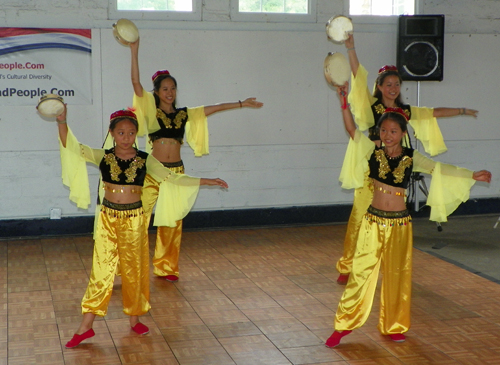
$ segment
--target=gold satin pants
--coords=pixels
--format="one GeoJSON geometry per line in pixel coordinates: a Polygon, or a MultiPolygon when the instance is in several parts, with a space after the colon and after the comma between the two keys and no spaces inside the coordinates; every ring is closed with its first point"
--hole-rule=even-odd
{"type": "MultiPolygon", "coordinates": [[[[155,250],[153,258],[153,273],[158,276],[174,275],[179,276],[179,264],[180,248],[182,236],[182,220],[176,222],[176,227],[171,227],[161,226],[157,227],[155,250]]],[[[148,220],[147,227],[149,227],[149,221],[153,212],[153,208],[158,198],[160,184],[150,176],[147,174],[142,191],[142,199],[145,212],[148,220]]],[[[184,166],[181,161],[173,164],[163,163],[163,165],[178,174],[184,174],[184,166]]]]}
{"type": "Polygon", "coordinates": [[[337,271],[342,274],[349,274],[352,269],[352,265],[360,228],[363,220],[363,217],[367,210],[373,198],[373,187],[371,181],[366,176],[363,187],[355,189],[354,196],[353,205],[347,225],[343,248],[343,256],[337,261],[336,266],[337,271]]]}
{"type": "Polygon", "coordinates": [[[94,245],[93,261],[89,284],[82,300],[82,313],[92,313],[102,317],[106,315],[109,302],[111,298],[115,275],[118,265],[121,274],[122,288],[123,312],[128,315],[141,315],[147,313],[151,307],[149,303],[149,251],[147,231],[144,212],[142,207],[124,210],[118,210],[108,207],[104,201],[98,216],[94,245]]]}
{"type": "Polygon", "coordinates": [[[409,330],[410,324],[412,253],[412,227],[411,218],[407,211],[399,212],[385,212],[376,210],[370,206],[363,219],[354,256],[352,271],[336,312],[334,325],[336,331],[351,330],[361,327],[366,321],[371,311],[380,269],[382,270],[381,300],[378,328],[383,335],[403,333],[409,330]],[[393,215],[401,212],[401,217],[388,217],[383,215],[393,215]]]}

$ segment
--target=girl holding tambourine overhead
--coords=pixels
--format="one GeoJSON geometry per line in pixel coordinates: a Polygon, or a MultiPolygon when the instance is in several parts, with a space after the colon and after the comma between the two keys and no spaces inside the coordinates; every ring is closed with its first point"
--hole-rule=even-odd
{"type": "MultiPolygon", "coordinates": [[[[378,328],[381,334],[396,342],[404,342],[411,323],[410,319],[412,282],[412,219],[406,206],[405,195],[413,172],[427,173],[432,176],[427,204],[431,209],[431,220],[444,221],[469,195],[469,191],[476,181],[491,182],[491,174],[488,170],[473,171],[451,165],[433,161],[412,148],[410,142],[403,143],[408,137],[407,133],[408,117],[401,108],[385,108],[377,122],[379,133],[379,142],[371,140],[357,129],[349,107],[341,107],[344,126],[350,138],[340,176],[342,187],[358,187],[364,183],[363,176],[368,170],[368,178],[373,187],[373,196],[364,214],[353,260],[352,270],[337,309],[334,322],[335,330],[325,343],[326,347],[335,347],[340,344],[341,339],[363,325],[368,319],[372,307],[380,271],[382,274],[378,328]]],[[[336,89],[340,100],[347,93],[347,84],[336,89]]]]}
{"type": "Polygon", "coordinates": [[[139,316],[148,312],[150,308],[149,297],[149,244],[145,213],[142,206],[141,191],[146,175],[160,182],[164,182],[171,187],[177,186],[182,192],[182,204],[178,204],[173,207],[171,213],[176,219],[182,219],[194,203],[200,185],[213,185],[227,188],[227,184],[221,179],[201,179],[175,173],[165,167],[154,157],[135,148],[138,125],[136,114],[129,110],[119,110],[110,115],[109,133],[113,139],[113,147],[109,149],[93,149],[78,142],[66,123],[66,106],[63,112],[57,117],[60,145],[63,181],[70,189],[70,199],[84,209],[90,201],[86,162],[90,162],[99,166],[104,192],[104,198],[97,218],[94,241],[92,268],[87,289],[81,303],[83,317],[77,331],[67,343],[66,348],[76,347],[83,341],[94,336],[93,323],[96,316],[106,316],[112,293],[115,274],[119,265],[122,279],[123,312],[128,315],[131,329],[139,335],[149,333],[148,327],[139,321],[139,316]]]}
{"type": "MultiPolygon", "coordinates": [[[[208,139],[207,116],[223,110],[237,109],[245,107],[254,108],[260,108],[263,104],[252,97],[237,101],[193,108],[181,107],[176,106],[177,86],[177,80],[166,70],[159,70],[153,75],[152,79],[154,90],[150,92],[145,91],[140,81],[139,68],[139,40],[130,44],[131,54],[131,75],[134,92],[133,105],[136,111],[142,132],[149,135],[153,155],[165,166],[178,173],[184,173],[184,167],[180,152],[184,137],[194,151],[195,156],[201,156],[209,153],[208,139]]],[[[182,221],[178,221],[172,225],[163,218],[170,208],[171,198],[163,188],[163,184],[159,184],[152,179],[146,178],[143,190],[143,201],[146,212],[150,215],[156,202],[154,225],[158,226],[155,251],[153,259],[154,274],[170,282],[176,282],[179,277],[179,269],[178,264],[182,231],[182,221]]]]}
{"type": "MultiPolygon", "coordinates": [[[[369,130],[369,138],[377,143],[380,139],[374,124],[388,107],[398,107],[404,110],[409,117],[408,123],[412,126],[416,137],[422,144],[426,152],[433,156],[445,152],[447,149],[437,122],[436,118],[463,115],[477,117],[477,110],[465,108],[432,108],[411,106],[403,103],[400,92],[402,79],[395,65],[387,65],[380,68],[375,84],[373,95],[369,92],[367,82],[368,73],[364,67],[360,64],[356,52],[352,33],[344,40],[352,73],[351,78],[351,85],[352,89],[349,95],[349,101],[356,123],[361,131],[369,130]]],[[[343,255],[337,263],[336,267],[340,274],[337,280],[338,284],[346,284],[352,265],[352,261],[362,217],[368,206],[373,193],[366,179],[363,187],[355,189],[353,207],[349,219],[345,238],[343,255]]]]}

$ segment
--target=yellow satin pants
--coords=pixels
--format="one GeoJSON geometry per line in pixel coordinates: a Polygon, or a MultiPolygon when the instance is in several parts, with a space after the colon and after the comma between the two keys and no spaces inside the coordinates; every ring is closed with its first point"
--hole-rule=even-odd
{"type": "Polygon", "coordinates": [[[128,210],[116,210],[102,204],[98,217],[93,254],[93,261],[89,284],[82,300],[82,313],[91,313],[105,317],[111,296],[116,272],[118,265],[121,274],[122,288],[123,312],[128,315],[141,315],[147,313],[151,307],[149,303],[149,252],[147,231],[144,212],[142,207],[128,210]]]}
{"type": "Polygon", "coordinates": [[[343,248],[343,256],[337,261],[336,266],[337,271],[342,274],[348,274],[351,272],[353,259],[356,248],[356,244],[358,240],[359,231],[363,220],[363,217],[367,210],[373,198],[373,187],[369,178],[365,178],[363,187],[355,189],[354,196],[353,205],[347,225],[343,248]]]}
{"type": "MultiPolygon", "coordinates": [[[[180,248],[182,236],[182,220],[176,222],[176,227],[171,227],[161,226],[157,227],[155,250],[153,258],[153,273],[158,276],[174,275],[179,276],[179,264],[180,248]]],[[[150,176],[147,174],[142,191],[142,199],[144,208],[148,221],[147,227],[149,227],[149,221],[153,212],[153,208],[158,198],[160,184],[150,176]]],[[[184,165],[171,167],[167,164],[164,164],[166,167],[179,174],[184,174],[184,165]]]]}
{"type": "Polygon", "coordinates": [[[336,331],[351,330],[361,327],[366,321],[371,311],[380,270],[382,270],[381,298],[378,328],[383,335],[403,333],[409,330],[410,324],[412,253],[412,225],[410,216],[399,218],[386,218],[367,212],[364,217],[361,226],[353,263],[352,271],[336,312],[334,325],[336,331]]]}

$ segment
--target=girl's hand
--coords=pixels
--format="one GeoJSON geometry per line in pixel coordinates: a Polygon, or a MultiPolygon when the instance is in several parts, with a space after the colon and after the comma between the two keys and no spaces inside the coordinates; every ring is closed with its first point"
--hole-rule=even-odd
{"type": "Polygon", "coordinates": [[[481,170],[479,171],[475,171],[472,178],[477,181],[481,181],[489,183],[491,182],[492,175],[491,172],[490,172],[486,170],[481,170]]]}
{"type": "Polygon", "coordinates": [[[345,82],[345,84],[341,86],[337,86],[337,93],[342,106],[345,98],[347,98],[348,92],[348,82],[345,82]]]}
{"type": "Polygon", "coordinates": [[[66,122],[67,109],[67,105],[68,104],[64,103],[64,108],[62,113],[58,116],[56,118],[57,123],[61,124],[66,122]]]}
{"type": "Polygon", "coordinates": [[[263,106],[263,103],[258,101],[257,101],[255,97],[251,97],[241,101],[242,106],[246,107],[259,108],[263,106]]]}
{"type": "Polygon", "coordinates": [[[213,179],[201,178],[200,181],[200,185],[217,186],[223,187],[224,188],[228,188],[228,184],[223,180],[218,178],[213,179]]]}
{"type": "Polygon", "coordinates": [[[347,49],[351,49],[355,47],[354,45],[354,41],[353,34],[349,32],[348,37],[344,42],[347,49]]]}
{"type": "Polygon", "coordinates": [[[474,116],[472,117],[477,118],[477,115],[478,111],[473,109],[464,108],[464,114],[470,116],[474,116]]]}

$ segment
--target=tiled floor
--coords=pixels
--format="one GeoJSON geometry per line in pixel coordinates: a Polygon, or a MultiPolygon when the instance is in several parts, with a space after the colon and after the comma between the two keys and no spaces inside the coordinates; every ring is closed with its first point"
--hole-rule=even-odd
{"type": "MultiPolygon", "coordinates": [[[[72,336],[80,321],[80,301],[85,289],[91,264],[92,242],[91,237],[72,237],[0,241],[0,364],[103,364],[215,364],[336,364],[500,364],[500,285],[419,250],[414,251],[412,326],[405,343],[395,343],[380,335],[376,329],[378,296],[368,322],[343,340],[335,350],[322,345],[332,331],[333,316],[343,288],[335,283],[337,275],[333,264],[340,255],[345,225],[322,226],[193,232],[186,232],[183,240],[180,281],[174,284],[151,277],[151,312],[141,320],[151,328],[150,334],[141,337],[129,330],[128,321],[121,308],[120,278],[117,279],[108,315],[94,323],[96,336],[73,349],[65,349],[64,345],[72,336]]],[[[416,232],[416,238],[421,240],[422,234],[416,232]]],[[[444,234],[452,230],[445,227],[444,234]]]]}

